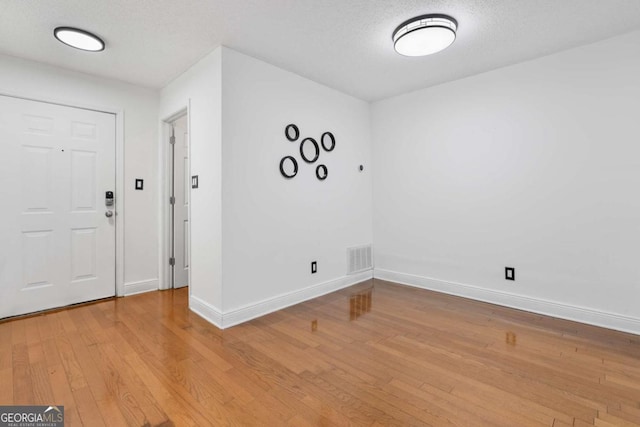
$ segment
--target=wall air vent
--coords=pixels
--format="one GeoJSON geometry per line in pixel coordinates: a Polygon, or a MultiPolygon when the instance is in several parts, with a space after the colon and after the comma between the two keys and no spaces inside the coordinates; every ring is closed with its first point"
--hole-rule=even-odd
{"type": "Polygon", "coordinates": [[[365,245],[357,247],[347,248],[347,274],[352,274],[372,269],[373,258],[372,255],[372,245],[365,245]]]}

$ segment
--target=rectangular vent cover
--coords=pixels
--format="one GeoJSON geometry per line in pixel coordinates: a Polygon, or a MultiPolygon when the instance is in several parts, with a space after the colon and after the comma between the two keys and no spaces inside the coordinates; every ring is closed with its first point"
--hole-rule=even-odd
{"type": "Polygon", "coordinates": [[[372,255],[372,245],[365,245],[357,247],[347,248],[347,265],[348,269],[347,274],[352,274],[371,269],[373,260],[372,255]]]}

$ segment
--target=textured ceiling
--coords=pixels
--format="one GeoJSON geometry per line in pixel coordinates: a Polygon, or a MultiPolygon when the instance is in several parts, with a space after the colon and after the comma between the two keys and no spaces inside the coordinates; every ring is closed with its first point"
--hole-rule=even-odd
{"type": "Polygon", "coordinates": [[[471,75],[628,32],[640,28],[640,0],[384,0],[113,0],[0,0],[0,53],[26,58],[92,74],[157,88],[161,87],[220,44],[261,59],[341,91],[366,100],[375,100],[471,75]],[[395,27],[408,18],[427,13],[446,13],[459,21],[458,38],[450,48],[431,57],[407,58],[394,53],[390,36],[395,27]],[[96,33],[107,42],[107,50],[101,53],[86,53],[66,47],[53,39],[52,32],[55,26],[77,26],[96,33]]]}

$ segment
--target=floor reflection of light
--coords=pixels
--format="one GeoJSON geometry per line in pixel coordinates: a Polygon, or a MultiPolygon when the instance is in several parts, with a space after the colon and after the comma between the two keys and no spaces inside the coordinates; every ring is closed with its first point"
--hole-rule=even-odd
{"type": "Polygon", "coordinates": [[[350,295],[349,300],[350,316],[350,320],[356,320],[361,316],[371,311],[372,305],[372,292],[373,288],[370,288],[363,291],[358,292],[350,295]]]}

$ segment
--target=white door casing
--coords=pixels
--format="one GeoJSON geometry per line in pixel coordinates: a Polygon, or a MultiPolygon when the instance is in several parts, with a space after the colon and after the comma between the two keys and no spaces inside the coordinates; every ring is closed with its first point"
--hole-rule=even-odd
{"type": "Polygon", "coordinates": [[[189,258],[188,254],[189,246],[189,230],[188,211],[190,184],[188,151],[188,144],[189,140],[188,136],[186,116],[174,122],[175,141],[174,190],[175,201],[174,212],[174,241],[173,239],[175,259],[173,284],[175,288],[187,286],[189,281],[189,267],[188,262],[189,258]]]}
{"type": "Polygon", "coordinates": [[[116,224],[115,205],[109,208],[105,207],[105,191],[115,191],[115,115],[111,114],[15,98],[0,96],[0,142],[2,149],[0,160],[0,268],[0,318],[88,301],[115,295],[115,236],[116,224]],[[109,209],[115,214],[109,219],[105,216],[109,209]]]}

